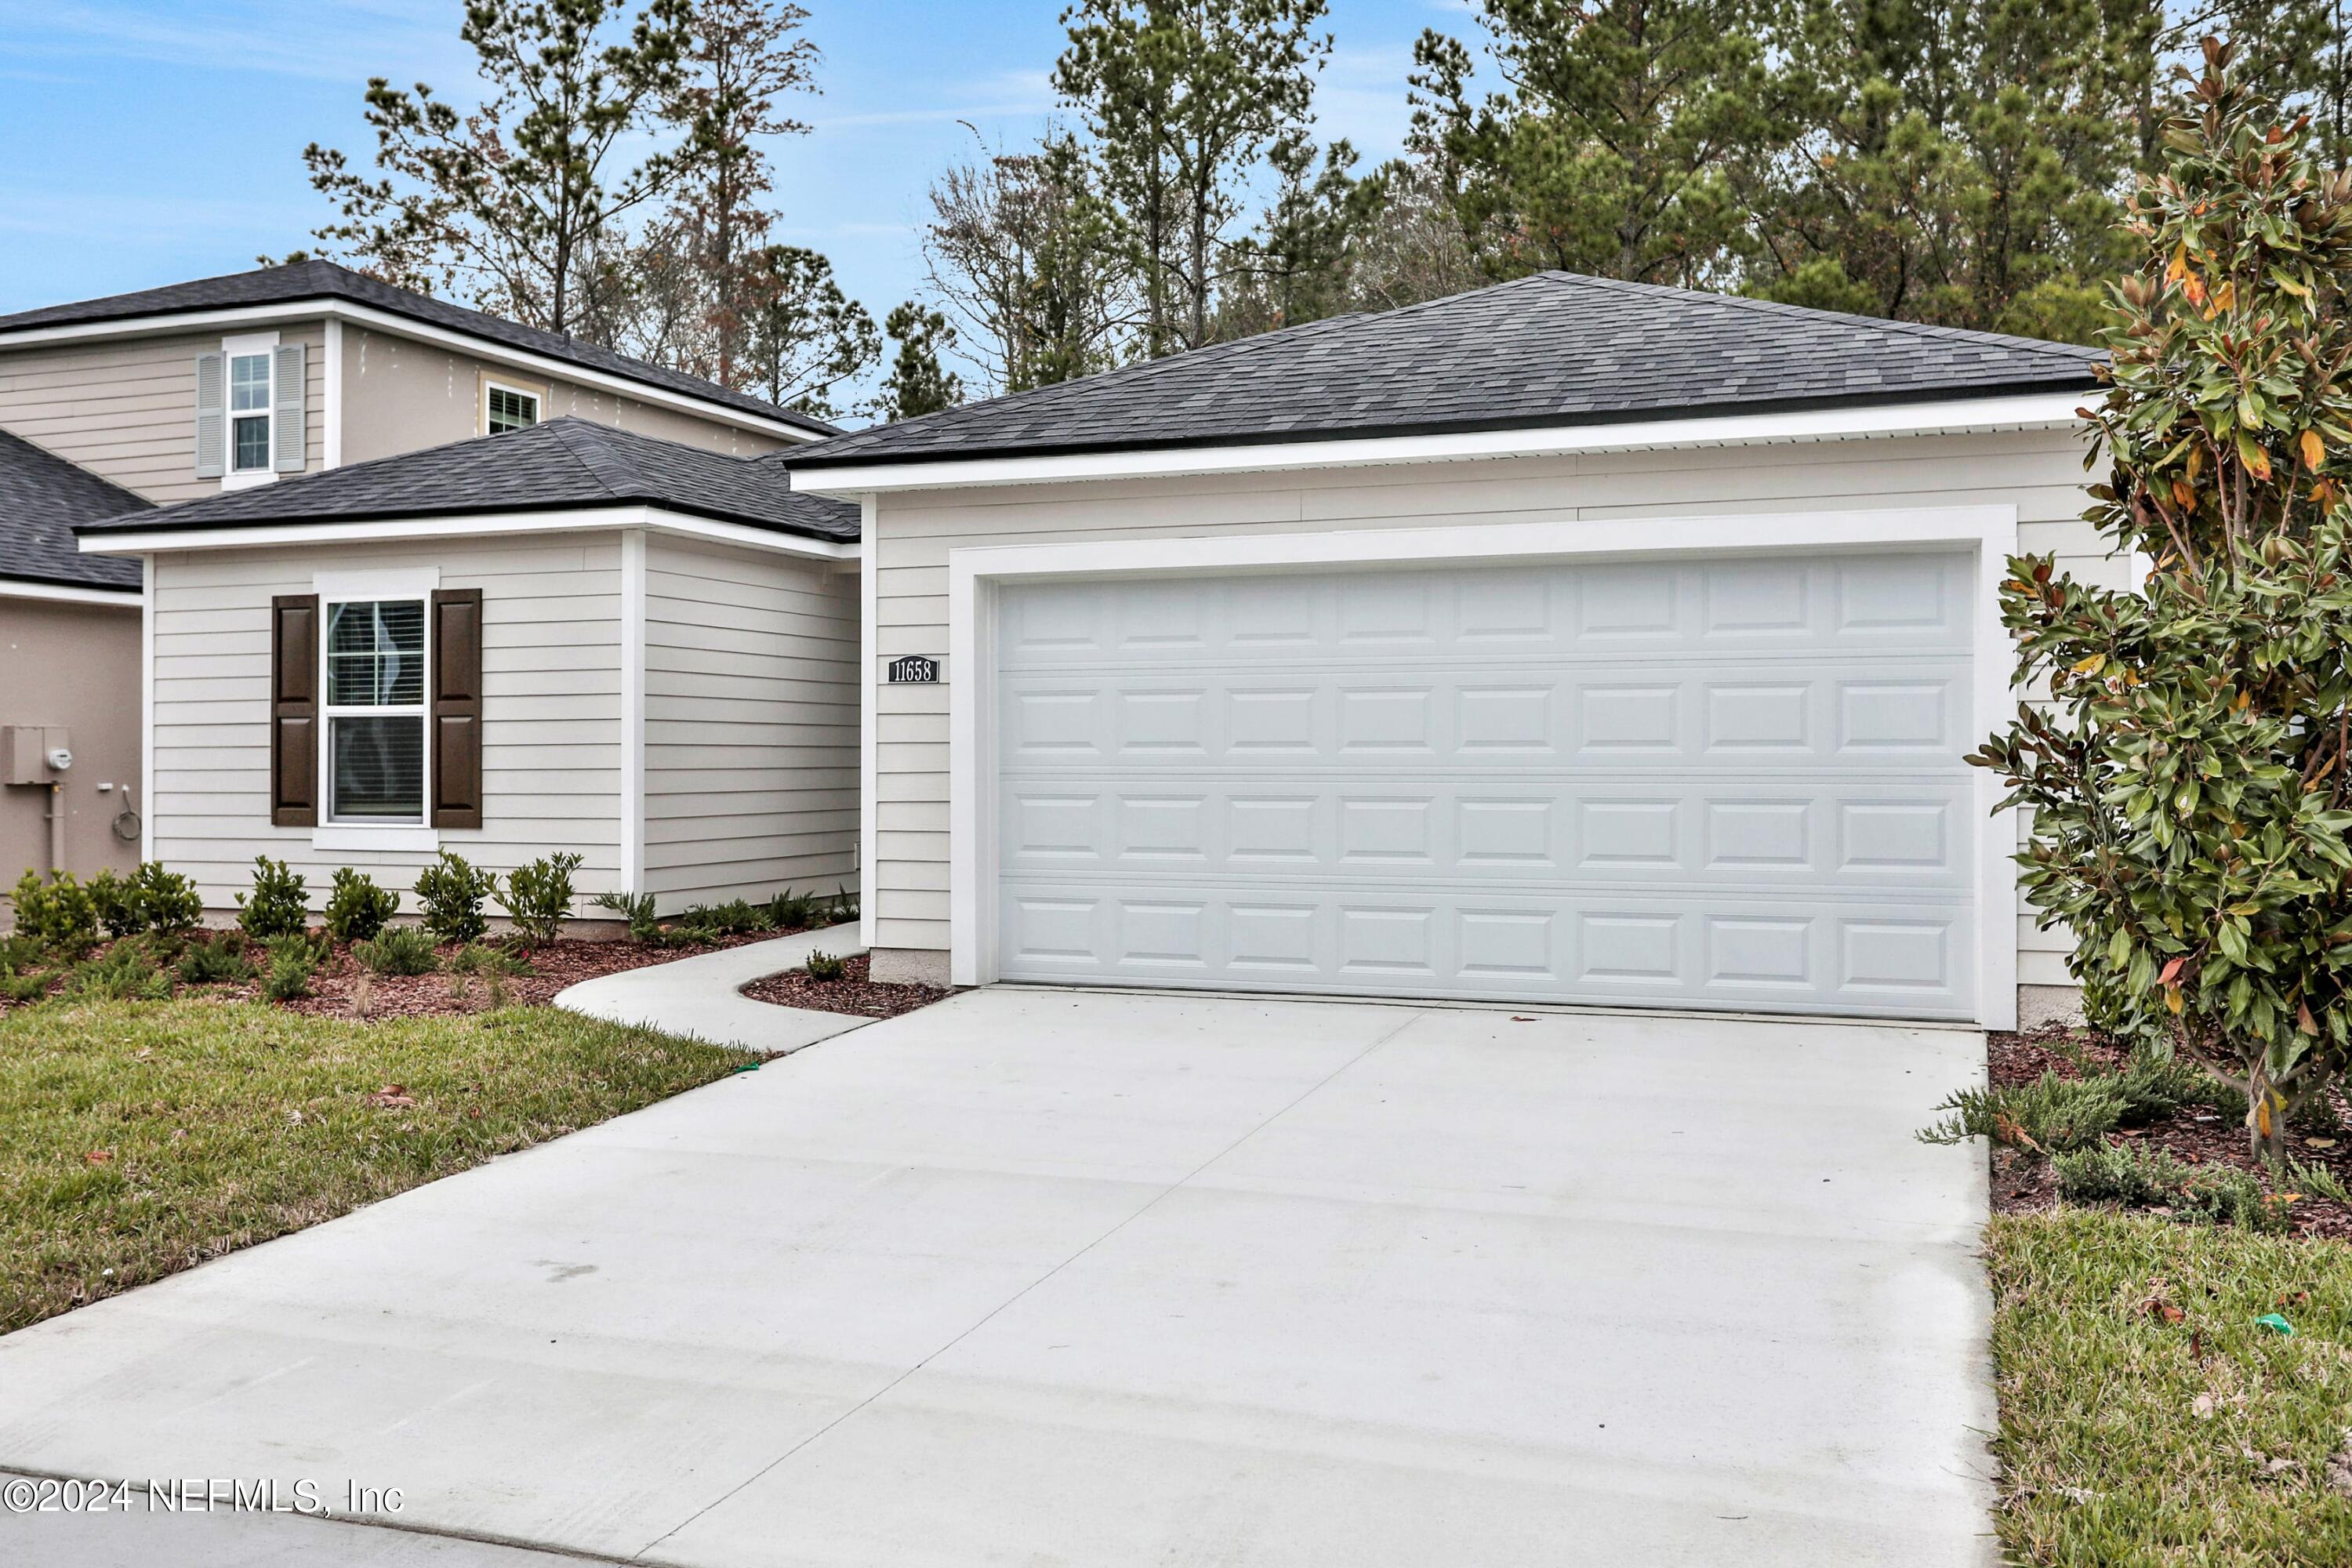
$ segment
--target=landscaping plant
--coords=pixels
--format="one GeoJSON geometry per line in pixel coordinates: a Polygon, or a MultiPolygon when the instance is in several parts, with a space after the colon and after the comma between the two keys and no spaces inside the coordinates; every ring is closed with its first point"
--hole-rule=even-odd
{"type": "Polygon", "coordinates": [[[183,984],[196,985],[222,983],[240,983],[252,979],[257,971],[248,951],[248,941],[241,931],[219,931],[206,939],[191,941],[176,965],[176,974],[183,984]]]}
{"type": "Polygon", "coordinates": [[[89,889],[79,885],[70,873],[59,872],[52,881],[44,881],[39,873],[28,869],[16,885],[11,897],[16,909],[17,931],[61,958],[77,959],[97,942],[98,934],[97,910],[89,889]]]}
{"type": "Polygon", "coordinates": [[[496,897],[518,931],[530,943],[544,944],[556,941],[562,921],[569,917],[574,892],[572,874],[583,861],[581,853],[566,852],[535,860],[510,872],[505,888],[496,897]]]}
{"type": "Polygon", "coordinates": [[[495,875],[472,866],[453,851],[443,849],[436,863],[423,868],[415,886],[425,927],[439,942],[471,942],[488,929],[483,904],[498,886],[495,875]]]}
{"type": "Polygon", "coordinates": [[[84,961],[69,972],[65,989],[68,995],[78,999],[127,1001],[164,999],[171,994],[171,984],[148,951],[134,939],[118,942],[104,955],[84,961]]]}
{"type": "Polygon", "coordinates": [[[806,972],[813,982],[828,983],[839,981],[846,973],[846,960],[841,956],[826,953],[821,951],[812,951],[806,962],[806,972]]]}
{"type": "Polygon", "coordinates": [[[238,923],[246,934],[258,942],[302,931],[307,923],[306,879],[285,863],[257,855],[251,892],[236,895],[239,910],[238,923]]]}
{"type": "Polygon", "coordinates": [[[143,895],[135,873],[130,878],[120,877],[110,868],[102,868],[89,881],[88,889],[98,922],[107,936],[119,939],[134,935],[146,931],[148,923],[143,895]]]}
{"type": "Polygon", "coordinates": [[[365,874],[349,867],[336,869],[324,914],[325,926],[331,937],[337,942],[357,942],[375,937],[398,910],[399,892],[378,886],[365,874]]]}
{"type": "Polygon", "coordinates": [[[2168,165],[2132,199],[2129,225],[2146,259],[2113,293],[2112,387],[2094,416],[2108,474],[2086,515],[2116,548],[2150,564],[2144,585],[2112,591],[2073,581],[2047,556],[2012,559],[2000,605],[2019,648],[2018,681],[2047,678],[2053,712],[2028,706],[1970,760],[2006,776],[2009,805],[2032,809],[2021,880],[2043,925],[2065,924],[2077,942],[2069,964],[2086,988],[2161,1021],[2176,1047],[2244,1091],[2252,1150],[2275,1170],[2293,1108],[2329,1087],[2352,1058],[2347,977],[2352,958],[2352,174],[2321,168],[2306,122],[2284,123],[2232,68],[2231,47],[2207,39],[2204,68],[2164,132],[2168,165]]]}
{"type": "Polygon", "coordinates": [[[167,870],[160,862],[142,862],[134,874],[142,917],[150,928],[163,933],[181,933],[196,926],[203,916],[202,900],[191,877],[167,870]]]}
{"type": "Polygon", "coordinates": [[[657,943],[663,940],[663,932],[656,917],[655,896],[649,893],[606,892],[594,895],[591,900],[593,905],[620,914],[626,920],[631,939],[638,942],[657,943]]]}
{"type": "Polygon", "coordinates": [[[360,963],[372,973],[389,975],[415,975],[432,973],[437,963],[433,938],[424,928],[413,926],[386,927],[371,940],[355,942],[353,951],[360,963]]]}

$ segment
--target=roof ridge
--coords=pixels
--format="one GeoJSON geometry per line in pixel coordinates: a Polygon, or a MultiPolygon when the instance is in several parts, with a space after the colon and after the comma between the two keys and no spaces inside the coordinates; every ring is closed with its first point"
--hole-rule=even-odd
{"type": "Polygon", "coordinates": [[[567,416],[543,422],[534,428],[548,430],[551,437],[611,499],[625,499],[632,487],[640,491],[648,487],[648,479],[640,467],[602,437],[606,428],[575,416],[567,416]],[[616,471],[623,482],[615,483],[616,471]]]}
{"type": "Polygon", "coordinates": [[[1570,272],[1563,269],[1550,269],[1531,276],[1555,278],[1629,293],[1664,293],[1702,299],[1775,315],[1842,321],[1878,329],[1889,329],[1924,337],[1998,344],[2021,352],[2050,355],[2073,364],[2084,357],[2100,358],[2107,352],[2091,345],[2076,345],[2018,335],[1804,306],[1757,297],[1570,272]]]}

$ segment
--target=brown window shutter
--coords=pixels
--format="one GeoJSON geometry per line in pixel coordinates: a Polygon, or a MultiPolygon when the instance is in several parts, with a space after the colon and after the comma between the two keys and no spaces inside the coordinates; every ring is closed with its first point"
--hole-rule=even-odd
{"type": "Polygon", "coordinates": [[[481,689],[482,648],[480,589],[436,590],[431,598],[431,721],[433,798],[430,825],[446,828],[478,828],[482,826],[481,689]]]}
{"type": "Polygon", "coordinates": [[[320,598],[315,595],[273,596],[271,649],[271,822],[278,826],[316,826],[319,742],[318,706],[320,598]]]}

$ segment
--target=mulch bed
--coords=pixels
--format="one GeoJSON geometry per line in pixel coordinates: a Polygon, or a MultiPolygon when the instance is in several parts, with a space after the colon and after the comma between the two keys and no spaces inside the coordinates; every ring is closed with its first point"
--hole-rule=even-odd
{"type": "Polygon", "coordinates": [[[943,998],[949,992],[927,985],[873,982],[869,977],[869,960],[861,954],[845,960],[844,976],[832,982],[814,982],[804,970],[791,971],[758,981],[743,988],[742,994],[752,999],[785,1006],[886,1018],[910,1012],[943,998]]]}
{"type": "MultiPolygon", "coordinates": [[[[1994,1087],[2021,1086],[2053,1071],[2064,1079],[2122,1067],[2128,1056],[2127,1048],[2088,1031],[2051,1028],[2026,1034],[1994,1034],[1988,1036],[1988,1077],[1994,1087]]],[[[2186,1106],[2166,1118],[2108,1134],[2108,1142],[2160,1147],[2186,1164],[2229,1167],[2261,1173],[2248,1149],[2246,1131],[2242,1121],[2203,1106],[2186,1106]]],[[[2042,1212],[2059,1206],[2051,1163],[2029,1152],[1997,1145],[1991,1151],[1991,1196],[1996,1212],[2042,1212]]],[[[2325,1166],[2352,1185],[2352,1132],[2297,1129],[2289,1133],[2290,1158],[2302,1164],[2325,1166]]],[[[2352,1240],[2352,1208],[2312,1194],[2304,1194],[2291,1206],[2291,1226],[2298,1236],[2352,1240]]],[[[2352,1125],[2341,1098],[2336,1101],[2339,1119],[2352,1125]]]]}

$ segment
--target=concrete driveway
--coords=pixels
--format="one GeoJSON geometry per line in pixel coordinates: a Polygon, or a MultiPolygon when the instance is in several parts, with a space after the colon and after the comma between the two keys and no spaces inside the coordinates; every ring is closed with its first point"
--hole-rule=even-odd
{"type": "MultiPolygon", "coordinates": [[[[334,1504],[349,1484],[401,1489],[397,1525],[650,1563],[696,1564],[1795,1564],[1989,1563],[1981,1435],[1992,1426],[1974,1239],[1985,1210],[1980,1155],[1912,1141],[1939,1095],[1982,1072],[1979,1037],[1950,1030],[993,989],[848,1034],[730,1080],[0,1340],[0,1468],[98,1477],[308,1479],[334,1504]]],[[[96,1563],[135,1532],[0,1514],[0,1559],[96,1563]]],[[[371,1529],[266,1519],[240,1529],[303,1532],[302,1561],[410,1563],[422,1542],[371,1529]],[[322,1528],[348,1550],[313,1556],[322,1528]]],[[[152,1526],[130,1560],[160,1561],[152,1526]]]]}

